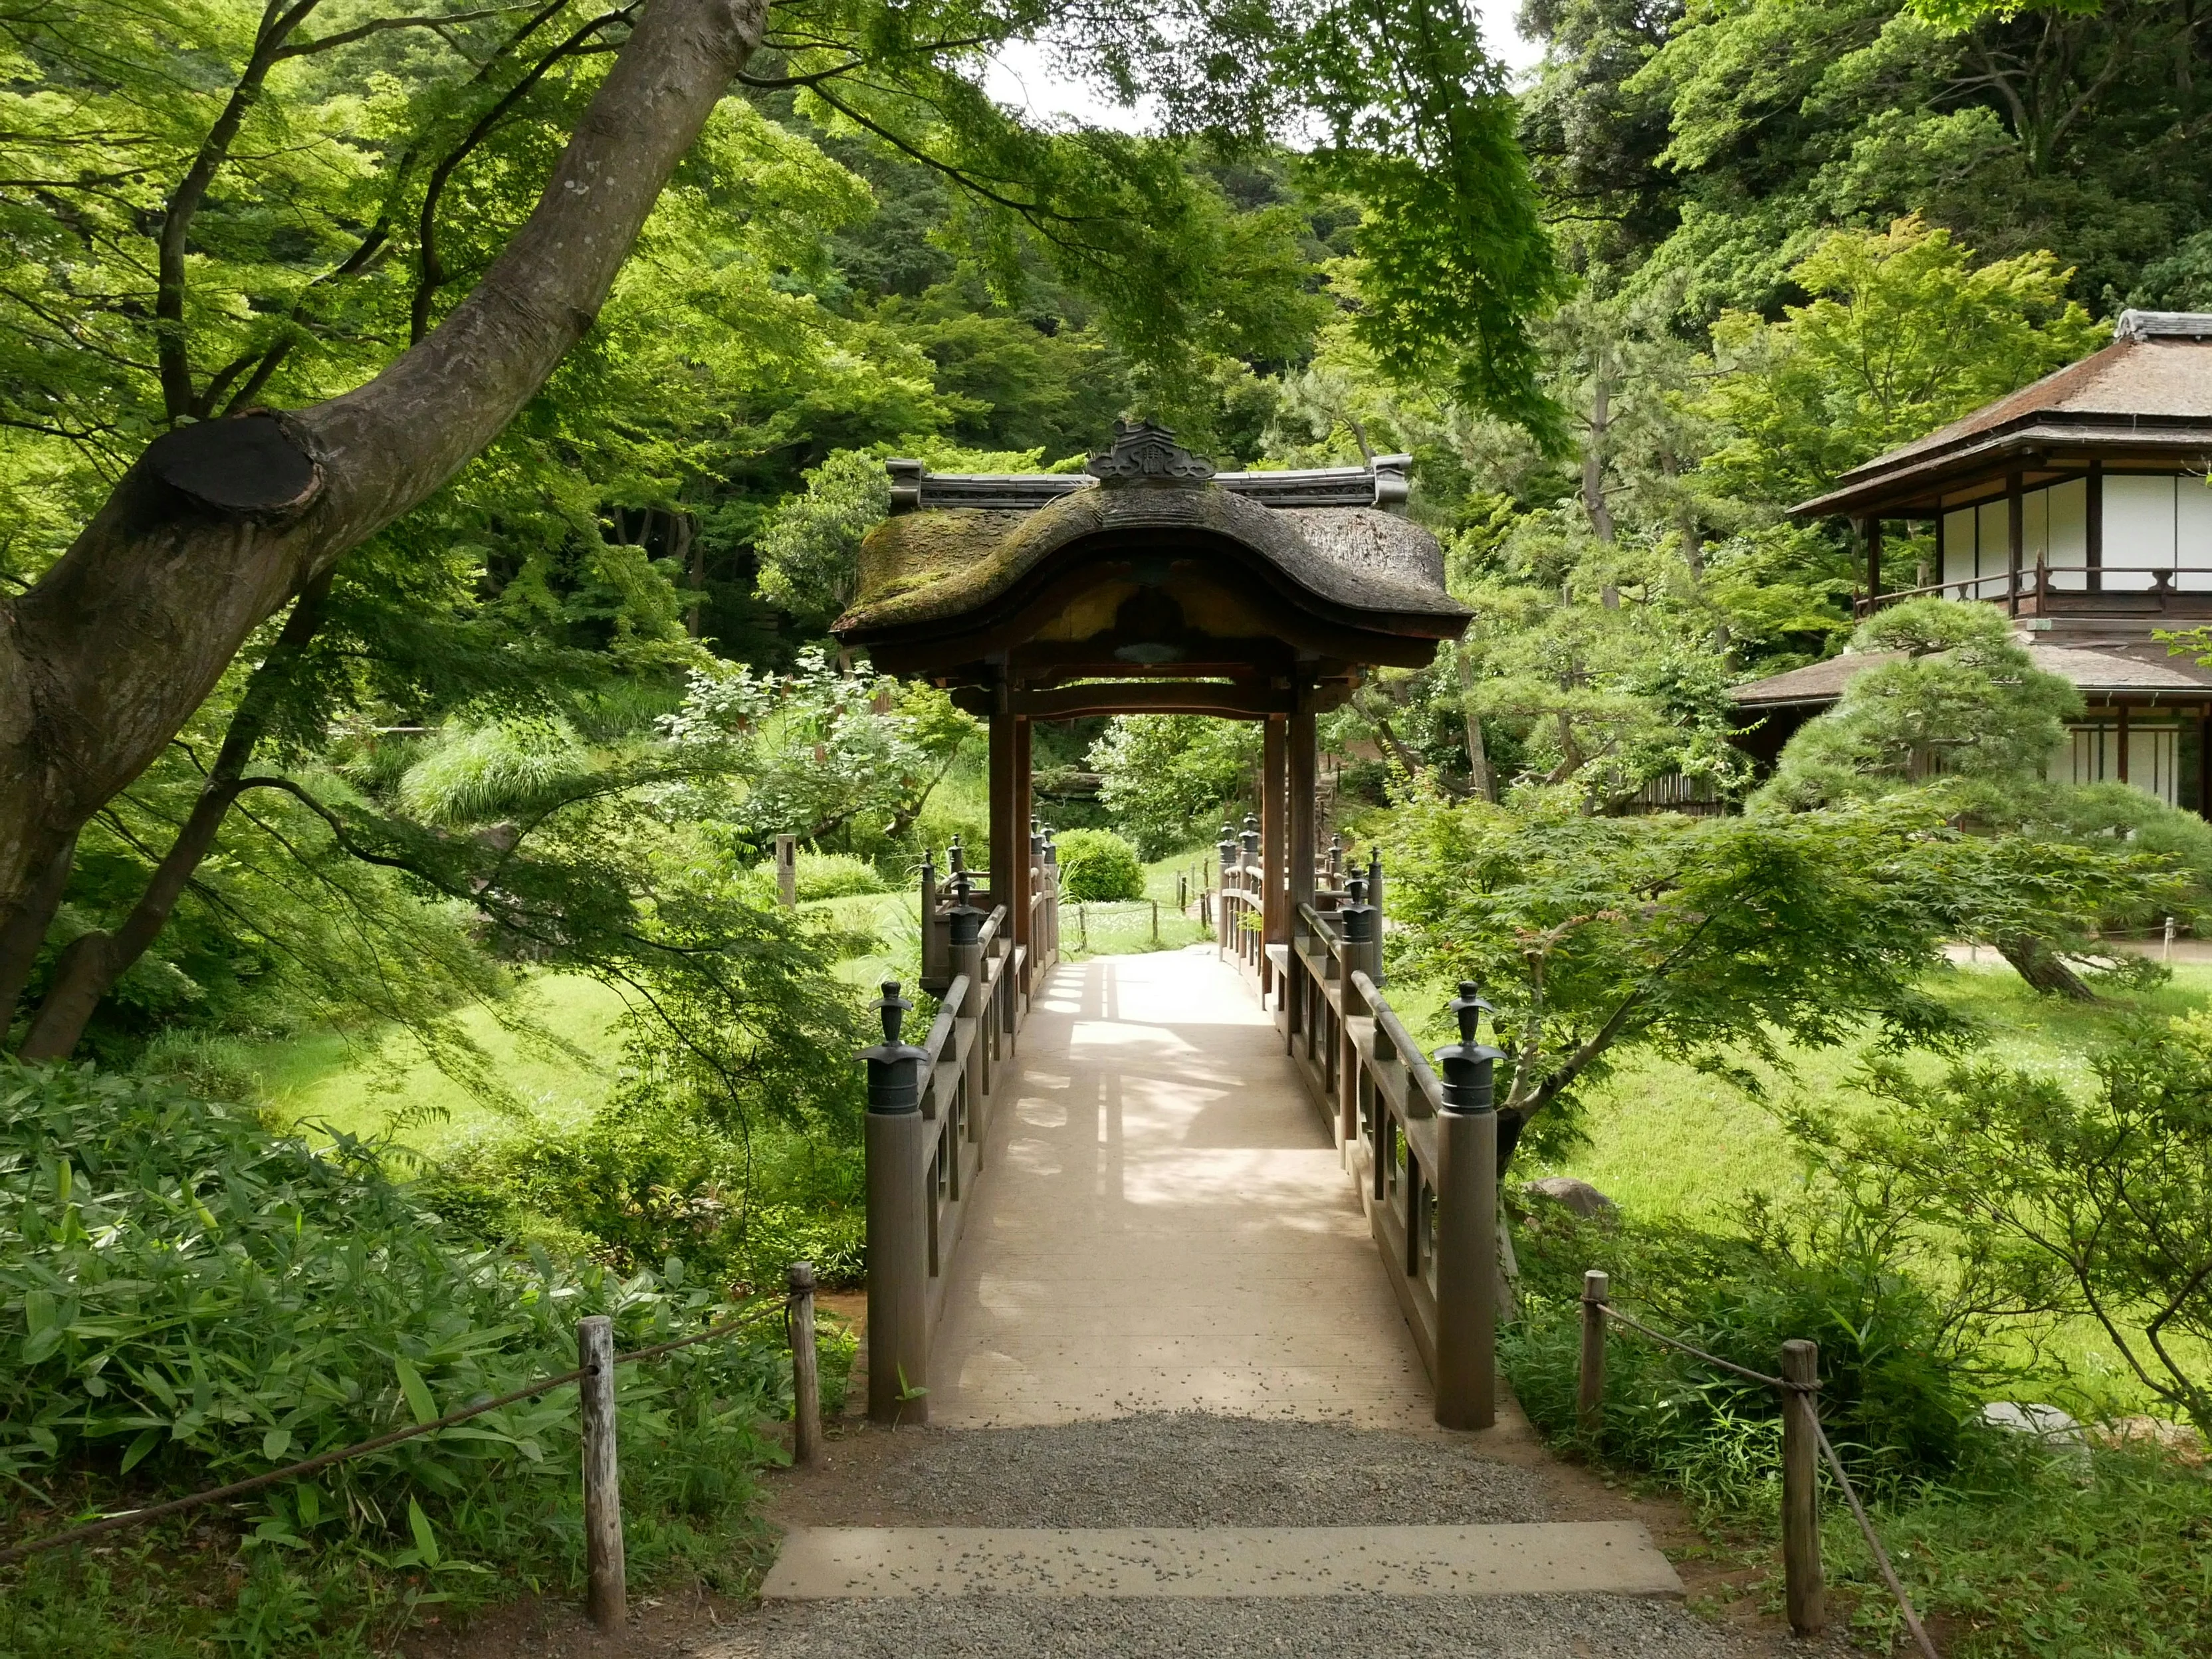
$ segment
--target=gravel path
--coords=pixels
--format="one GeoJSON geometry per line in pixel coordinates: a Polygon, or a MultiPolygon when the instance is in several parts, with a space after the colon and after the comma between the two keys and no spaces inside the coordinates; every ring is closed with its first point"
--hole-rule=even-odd
{"type": "MultiPolygon", "coordinates": [[[[1018,1527],[1358,1525],[1370,1523],[1483,1524],[1550,1519],[1539,1481],[1523,1468],[1472,1455],[1463,1443],[1442,1436],[1176,1412],[1047,1427],[905,1431],[868,1480],[872,1496],[904,1524],[1018,1527]]],[[[1283,1599],[969,1597],[836,1601],[764,1605],[744,1629],[695,1649],[705,1659],[1723,1659],[1742,1651],[1729,1636],[1668,1601],[1614,1596],[1396,1597],[1372,1595],[1283,1599]]]]}
{"type": "Polygon", "coordinates": [[[1325,1659],[1719,1659],[1737,1650],[1723,1634],[1670,1603],[1618,1597],[1410,1598],[1360,1596],[1256,1601],[970,1597],[954,1601],[858,1601],[773,1606],[740,1645],[700,1651],[723,1659],[1250,1659],[1274,1654],[1325,1659]]]}
{"type": "Polygon", "coordinates": [[[1548,1519],[1535,1480],[1522,1469],[1479,1457],[1442,1437],[1177,1412],[1048,1427],[921,1432],[909,1454],[884,1470],[878,1490],[889,1505],[910,1514],[910,1524],[987,1524],[998,1527],[1158,1527],[1497,1523],[1548,1519]]]}

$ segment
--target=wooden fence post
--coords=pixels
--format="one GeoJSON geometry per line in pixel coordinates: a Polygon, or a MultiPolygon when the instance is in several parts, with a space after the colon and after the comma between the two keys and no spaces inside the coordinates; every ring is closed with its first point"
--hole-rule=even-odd
{"type": "Polygon", "coordinates": [[[791,1297],[789,1316],[794,1398],[793,1460],[795,1466],[813,1463],[819,1453],[822,1434],[815,1303],[816,1279],[811,1263],[803,1261],[792,1263],[787,1269],[787,1284],[791,1297]]]}
{"type": "MultiPolygon", "coordinates": [[[[927,1422],[929,1333],[927,1327],[929,1176],[923,1154],[927,1126],[919,1107],[926,1051],[900,1041],[901,1023],[911,1005],[900,996],[897,981],[885,981],[879,1003],[885,1042],[863,1053],[869,1077],[864,1139],[867,1201],[868,1396],[871,1419],[890,1424],[927,1422]]],[[[974,911],[955,915],[954,966],[962,972],[963,947],[972,963],[974,911]]]]}
{"type": "MultiPolygon", "coordinates": [[[[1787,1390],[1784,1401],[1783,1489],[1782,1515],[1788,1620],[1796,1634],[1806,1636],[1820,1632],[1825,1626],[1825,1598],[1819,1529],[1817,1395],[1808,1389],[1787,1390]]],[[[1784,1343],[1781,1352],[1781,1376],[1790,1382],[1810,1385],[1817,1382],[1818,1350],[1814,1341],[1800,1340],[1784,1343]]]]}
{"type": "Polygon", "coordinates": [[[1595,1437],[1602,1425],[1606,1361],[1606,1319],[1604,1309],[1609,1292],[1609,1274],[1598,1269],[1585,1272],[1582,1298],[1582,1334],[1577,1395],[1577,1425],[1585,1435],[1595,1437]]]}
{"type": "Polygon", "coordinates": [[[586,1373],[580,1382],[588,1616],[601,1632],[620,1629],[626,1619],[626,1572],[617,1456],[612,1319],[605,1315],[580,1319],[578,1328],[579,1365],[586,1373]]]}
{"type": "Polygon", "coordinates": [[[796,903],[796,836],[792,835],[778,835],[774,841],[775,865],[780,904],[784,908],[794,908],[796,903]]]}

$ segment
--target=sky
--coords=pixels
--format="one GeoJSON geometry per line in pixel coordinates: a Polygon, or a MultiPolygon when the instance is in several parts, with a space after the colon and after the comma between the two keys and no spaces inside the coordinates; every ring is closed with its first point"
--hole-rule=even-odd
{"type": "MultiPolygon", "coordinates": [[[[1145,111],[1127,109],[1099,100],[1087,88],[1062,80],[1048,65],[1040,48],[1017,42],[1000,53],[985,84],[994,98],[1002,103],[1027,108],[1035,118],[1073,118],[1086,124],[1126,130],[1138,130],[1146,124],[1145,111]]],[[[1540,45],[1523,39],[1513,25],[1519,0],[1478,0],[1486,46],[1520,79],[1534,66],[1540,55],[1540,45]]]]}

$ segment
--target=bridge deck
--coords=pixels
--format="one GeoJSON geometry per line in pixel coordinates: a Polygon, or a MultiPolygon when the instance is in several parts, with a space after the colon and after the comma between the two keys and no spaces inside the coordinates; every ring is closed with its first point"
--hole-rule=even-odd
{"type": "Polygon", "coordinates": [[[1188,951],[1060,964],[1022,1030],[1018,1080],[997,1119],[933,1356],[931,1420],[944,1426],[1053,1423],[1178,1407],[1421,1430],[1433,1426],[1429,1387],[1352,1187],[1274,1029],[1237,968],[1200,946],[1188,951]]]}

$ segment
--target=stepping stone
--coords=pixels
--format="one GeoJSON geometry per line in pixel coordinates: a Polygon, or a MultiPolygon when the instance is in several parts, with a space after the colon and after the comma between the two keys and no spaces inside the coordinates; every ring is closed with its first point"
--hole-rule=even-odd
{"type": "Polygon", "coordinates": [[[1403,1596],[1528,1595],[1561,1593],[1680,1596],[1681,1582],[1641,1524],[1629,1521],[1486,1525],[1176,1528],[812,1528],[790,1532],[761,1589],[763,1599],[788,1601],[987,1595],[1066,1597],[1285,1598],[1384,1593],[1403,1596]]]}

